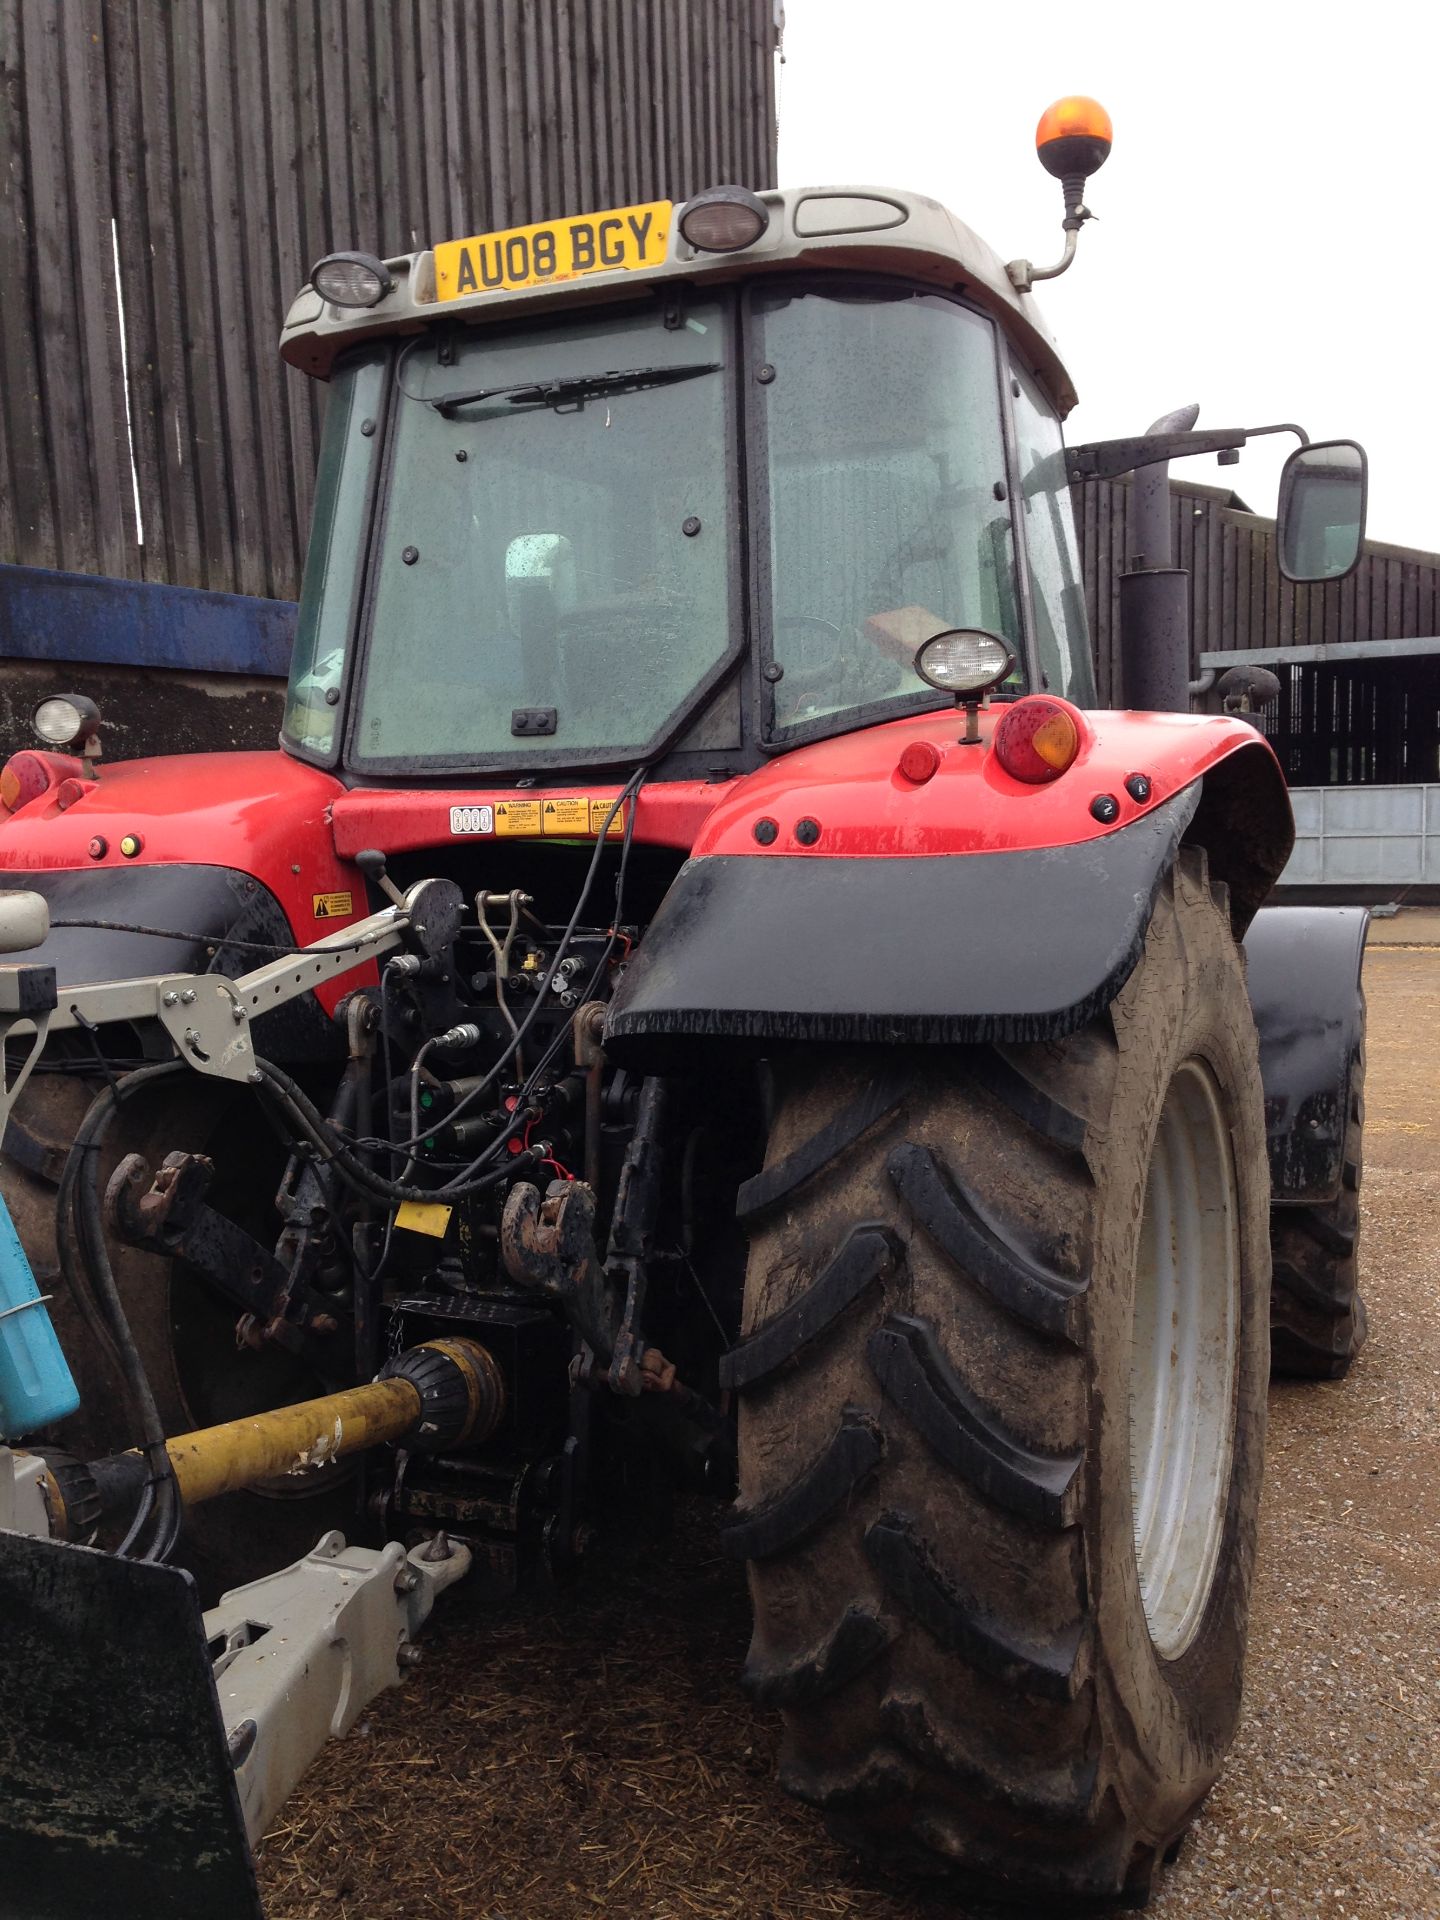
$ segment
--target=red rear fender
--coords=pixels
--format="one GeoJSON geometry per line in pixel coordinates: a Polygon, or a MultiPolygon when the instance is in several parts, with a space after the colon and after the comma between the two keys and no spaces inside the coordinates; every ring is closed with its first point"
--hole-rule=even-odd
{"type": "Polygon", "coordinates": [[[342,789],[338,780],[277,750],[176,756],[109,764],[72,804],[61,808],[54,790],[18,809],[0,828],[0,871],[103,870],[179,864],[223,867],[247,874],[266,885],[284,910],[301,944],[368,910],[352,866],[337,857],[329,817],[329,806],[342,789]],[[133,856],[123,849],[139,843],[133,856]]]}

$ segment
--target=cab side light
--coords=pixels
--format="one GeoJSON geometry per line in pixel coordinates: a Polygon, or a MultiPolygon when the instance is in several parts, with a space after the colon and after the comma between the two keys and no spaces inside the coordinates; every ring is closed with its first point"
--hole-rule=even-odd
{"type": "Polygon", "coordinates": [[[1066,703],[1040,694],[1024,697],[1007,708],[997,724],[992,747],[1001,767],[1013,778],[1025,784],[1043,785],[1061,776],[1076,761],[1082,741],[1080,725],[1074,710],[1066,703]]]}

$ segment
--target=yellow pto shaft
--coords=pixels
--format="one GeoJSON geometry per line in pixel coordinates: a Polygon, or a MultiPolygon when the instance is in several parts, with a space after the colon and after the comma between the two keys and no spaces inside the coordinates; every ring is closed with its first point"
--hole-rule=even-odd
{"type": "Polygon", "coordinates": [[[268,1478],[318,1467],[358,1451],[401,1438],[417,1421],[421,1411],[421,1395],[411,1380],[391,1378],[167,1439],[166,1447],[184,1505],[188,1507],[268,1478]]]}
{"type": "MultiPolygon", "coordinates": [[[[440,1339],[421,1344],[392,1359],[375,1382],[166,1439],[166,1447],[183,1505],[187,1508],[268,1479],[306,1472],[384,1443],[402,1442],[420,1452],[483,1442],[501,1422],[507,1404],[503,1376],[488,1350],[466,1339],[440,1339]]],[[[101,1515],[133,1507],[147,1477],[144,1454],[133,1451],[87,1464],[59,1455],[47,1457],[46,1490],[53,1534],[70,1539],[90,1538],[101,1515]]]]}

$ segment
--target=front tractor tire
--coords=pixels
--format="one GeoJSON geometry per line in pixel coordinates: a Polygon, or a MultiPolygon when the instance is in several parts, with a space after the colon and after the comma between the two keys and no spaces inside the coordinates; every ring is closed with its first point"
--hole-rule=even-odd
{"type": "Polygon", "coordinates": [[[1032,1047],[796,1054],[783,1072],[765,1168],[740,1196],[753,1233],[743,1333],[723,1376],[740,1395],[740,1501],[727,1539],[748,1562],[755,1623],[745,1682],[784,1716],[781,1781],[881,1868],[961,1875],[972,1892],[1065,1914],[1088,1902],[1143,1904],[1156,1865],[1174,1849],[1215,1780],[1238,1723],[1263,1455],[1269,1324],[1268,1174],[1255,1033],[1225,902],[1210,891],[1203,854],[1186,852],[1158,900],[1142,958],[1111,1009],[1067,1040],[1032,1047]]]}

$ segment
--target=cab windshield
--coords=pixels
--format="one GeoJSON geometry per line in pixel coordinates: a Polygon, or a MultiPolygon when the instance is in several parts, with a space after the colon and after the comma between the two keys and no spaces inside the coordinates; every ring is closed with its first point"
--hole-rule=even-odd
{"type": "Polygon", "coordinates": [[[385,508],[376,550],[351,760],[361,766],[527,763],[537,756],[574,763],[641,756],[715,675],[740,635],[731,603],[727,310],[720,302],[696,299],[680,314],[655,306],[608,317],[589,310],[547,326],[457,338],[428,334],[397,356],[385,508]]]}

